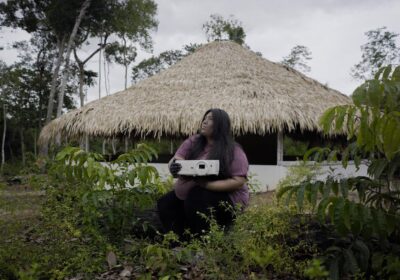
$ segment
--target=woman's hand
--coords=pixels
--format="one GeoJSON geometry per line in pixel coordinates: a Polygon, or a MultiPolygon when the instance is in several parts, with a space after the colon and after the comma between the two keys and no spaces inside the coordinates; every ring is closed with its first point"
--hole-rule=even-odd
{"type": "Polygon", "coordinates": [[[170,172],[174,178],[178,177],[178,173],[181,169],[182,168],[181,164],[174,162],[177,160],[183,160],[183,158],[177,156],[172,158],[171,159],[168,164],[168,167],[170,172]]]}
{"type": "Polygon", "coordinates": [[[176,163],[175,160],[169,165],[169,170],[173,177],[176,178],[178,176],[178,172],[181,170],[182,166],[180,163],[176,163]]]}

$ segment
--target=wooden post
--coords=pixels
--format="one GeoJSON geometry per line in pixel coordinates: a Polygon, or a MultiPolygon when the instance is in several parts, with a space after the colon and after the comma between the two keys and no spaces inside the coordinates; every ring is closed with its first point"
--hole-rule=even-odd
{"type": "Polygon", "coordinates": [[[85,134],[85,152],[89,152],[90,147],[89,140],[89,135],[87,134],[85,134]]]}
{"type": "Polygon", "coordinates": [[[113,155],[117,154],[116,153],[116,141],[114,137],[113,137],[111,141],[112,151],[113,155]]]}
{"type": "Polygon", "coordinates": [[[125,138],[125,153],[127,153],[129,149],[129,139],[127,135],[125,138]]]}
{"type": "Polygon", "coordinates": [[[278,131],[277,136],[277,165],[281,165],[283,161],[283,133],[282,131],[278,131]]]}

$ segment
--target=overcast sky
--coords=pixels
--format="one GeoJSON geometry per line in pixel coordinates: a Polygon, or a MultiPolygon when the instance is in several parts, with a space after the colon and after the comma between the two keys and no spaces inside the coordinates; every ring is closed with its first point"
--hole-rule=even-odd
{"type": "MultiPolygon", "coordinates": [[[[209,15],[217,13],[227,18],[231,15],[241,21],[247,35],[245,41],[252,50],[261,52],[264,58],[277,62],[290,53],[291,48],[296,45],[304,45],[312,51],[312,59],[309,63],[311,70],[307,75],[330,87],[338,90],[349,96],[359,83],[350,77],[350,68],[361,60],[360,46],[366,42],[365,32],[380,27],[387,26],[389,31],[400,33],[400,0],[392,0],[292,0],[189,0],[154,0],[158,5],[158,11],[157,18],[159,22],[158,30],[153,35],[155,56],[164,50],[179,49],[184,45],[191,43],[206,43],[206,38],[202,29],[202,24],[209,20],[209,15]]],[[[108,80],[111,94],[123,89],[124,85],[123,67],[109,65],[108,80]]],[[[30,38],[25,32],[17,31],[11,32],[7,29],[3,29],[0,34],[0,38],[3,46],[16,40],[30,38]]],[[[0,52],[0,58],[11,64],[16,58],[16,52],[6,49],[0,52]]],[[[88,90],[90,101],[98,98],[99,90],[97,85],[88,90]]],[[[97,72],[99,63],[97,55],[87,67],[97,72]]],[[[136,63],[152,55],[141,51],[137,58],[136,63]]],[[[81,51],[82,58],[96,46],[92,44],[81,51]]],[[[102,80],[102,95],[107,94],[102,80]]]]}

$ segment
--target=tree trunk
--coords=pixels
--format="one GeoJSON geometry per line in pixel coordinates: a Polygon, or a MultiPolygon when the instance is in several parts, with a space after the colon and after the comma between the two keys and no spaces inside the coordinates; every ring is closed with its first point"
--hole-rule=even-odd
{"type": "Polygon", "coordinates": [[[24,135],[24,130],[21,126],[20,128],[20,138],[21,150],[22,160],[22,164],[24,167],[26,162],[25,157],[25,152],[24,135]]]}
{"type": "Polygon", "coordinates": [[[79,64],[79,90],[80,102],[80,106],[83,107],[84,105],[84,94],[83,90],[84,82],[84,68],[83,64],[79,64]]]}
{"type": "Polygon", "coordinates": [[[80,102],[80,106],[83,107],[84,105],[84,97],[85,97],[83,92],[84,80],[84,74],[85,76],[84,70],[85,64],[98,52],[100,52],[101,55],[101,50],[106,46],[105,42],[104,44],[100,44],[100,47],[97,49],[84,60],[79,59],[78,54],[77,56],[76,48],[73,49],[74,53],[74,56],[79,68],[79,90],[80,102]]]}
{"type": "MultiPolygon", "coordinates": [[[[47,114],[45,124],[48,124],[52,119],[54,109],[54,104],[55,94],[57,86],[57,82],[61,65],[63,61],[63,57],[66,37],[65,35],[61,40],[60,42],[59,38],[57,44],[59,54],[58,55],[55,65],[56,65],[53,72],[50,92],[47,109],[47,114]]],[[[48,155],[48,144],[50,143],[43,143],[40,147],[39,154],[42,156],[47,157],[48,155]]]]}
{"type": "Polygon", "coordinates": [[[2,157],[1,168],[0,173],[2,174],[3,173],[3,169],[5,162],[5,151],[4,146],[5,146],[6,128],[6,106],[7,105],[3,104],[3,110],[4,124],[2,140],[2,150],[1,148],[2,153],[2,157]]]}
{"type": "Polygon", "coordinates": [[[121,37],[123,38],[124,44],[124,55],[123,53],[124,58],[125,74],[125,91],[127,88],[127,79],[128,65],[126,57],[126,41],[125,36],[121,37]]]}
{"type": "Polygon", "coordinates": [[[102,148],[102,154],[105,155],[106,153],[106,148],[105,150],[106,146],[106,141],[107,140],[103,139],[102,148]]]}
{"type": "MultiPolygon", "coordinates": [[[[99,99],[101,99],[101,62],[102,52],[100,48],[99,55],[99,70],[98,74],[99,84],[98,82],[99,88],[99,99]]],[[[100,37],[100,45],[102,45],[102,37],[100,37]]]]}
{"type": "Polygon", "coordinates": [[[66,37],[64,36],[61,41],[59,40],[58,39],[57,45],[59,54],[58,55],[55,65],[56,65],[54,69],[52,78],[51,87],[48,103],[46,121],[45,125],[46,124],[47,124],[51,121],[53,113],[54,101],[57,83],[60,67],[62,63],[66,37]]]}
{"type": "Polygon", "coordinates": [[[64,69],[63,74],[60,91],[58,97],[57,117],[61,116],[64,97],[64,94],[69,76],[69,67],[70,55],[73,48],[75,38],[79,28],[81,21],[85,14],[87,9],[88,9],[91,0],[85,0],[85,2],[83,3],[78,16],[76,19],[73,30],[72,30],[68,43],[66,53],[64,69]]]}
{"type": "Polygon", "coordinates": [[[36,159],[37,157],[37,131],[35,127],[34,132],[34,155],[36,159]]]}

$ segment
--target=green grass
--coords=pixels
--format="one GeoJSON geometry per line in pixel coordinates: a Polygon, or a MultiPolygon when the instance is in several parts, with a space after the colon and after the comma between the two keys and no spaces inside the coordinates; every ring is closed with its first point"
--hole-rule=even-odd
{"type": "MultiPolygon", "coordinates": [[[[252,194],[250,207],[237,220],[234,226],[227,233],[213,225],[210,233],[199,239],[195,239],[188,243],[177,243],[178,247],[174,249],[171,242],[175,238],[173,235],[159,236],[154,239],[142,238],[127,235],[121,242],[113,245],[105,239],[90,238],[75,225],[67,222],[71,220],[48,219],[44,216],[50,213],[41,213],[41,206],[46,203],[46,197],[42,191],[35,191],[27,186],[8,186],[0,191],[0,263],[0,279],[60,279],[81,275],[86,279],[92,279],[100,275],[116,277],[124,267],[133,267],[132,275],[136,278],[143,279],[170,277],[169,279],[178,279],[185,277],[200,279],[236,279],[241,277],[245,279],[261,279],[279,277],[291,277],[302,278],[305,270],[315,249],[311,242],[301,242],[304,225],[300,222],[292,223],[293,214],[290,210],[277,207],[274,193],[252,194]],[[117,254],[117,266],[110,269],[106,261],[106,255],[110,250],[117,254]],[[303,254],[304,258],[297,257],[303,254]]],[[[56,211],[63,211],[61,202],[56,211]]]]}

